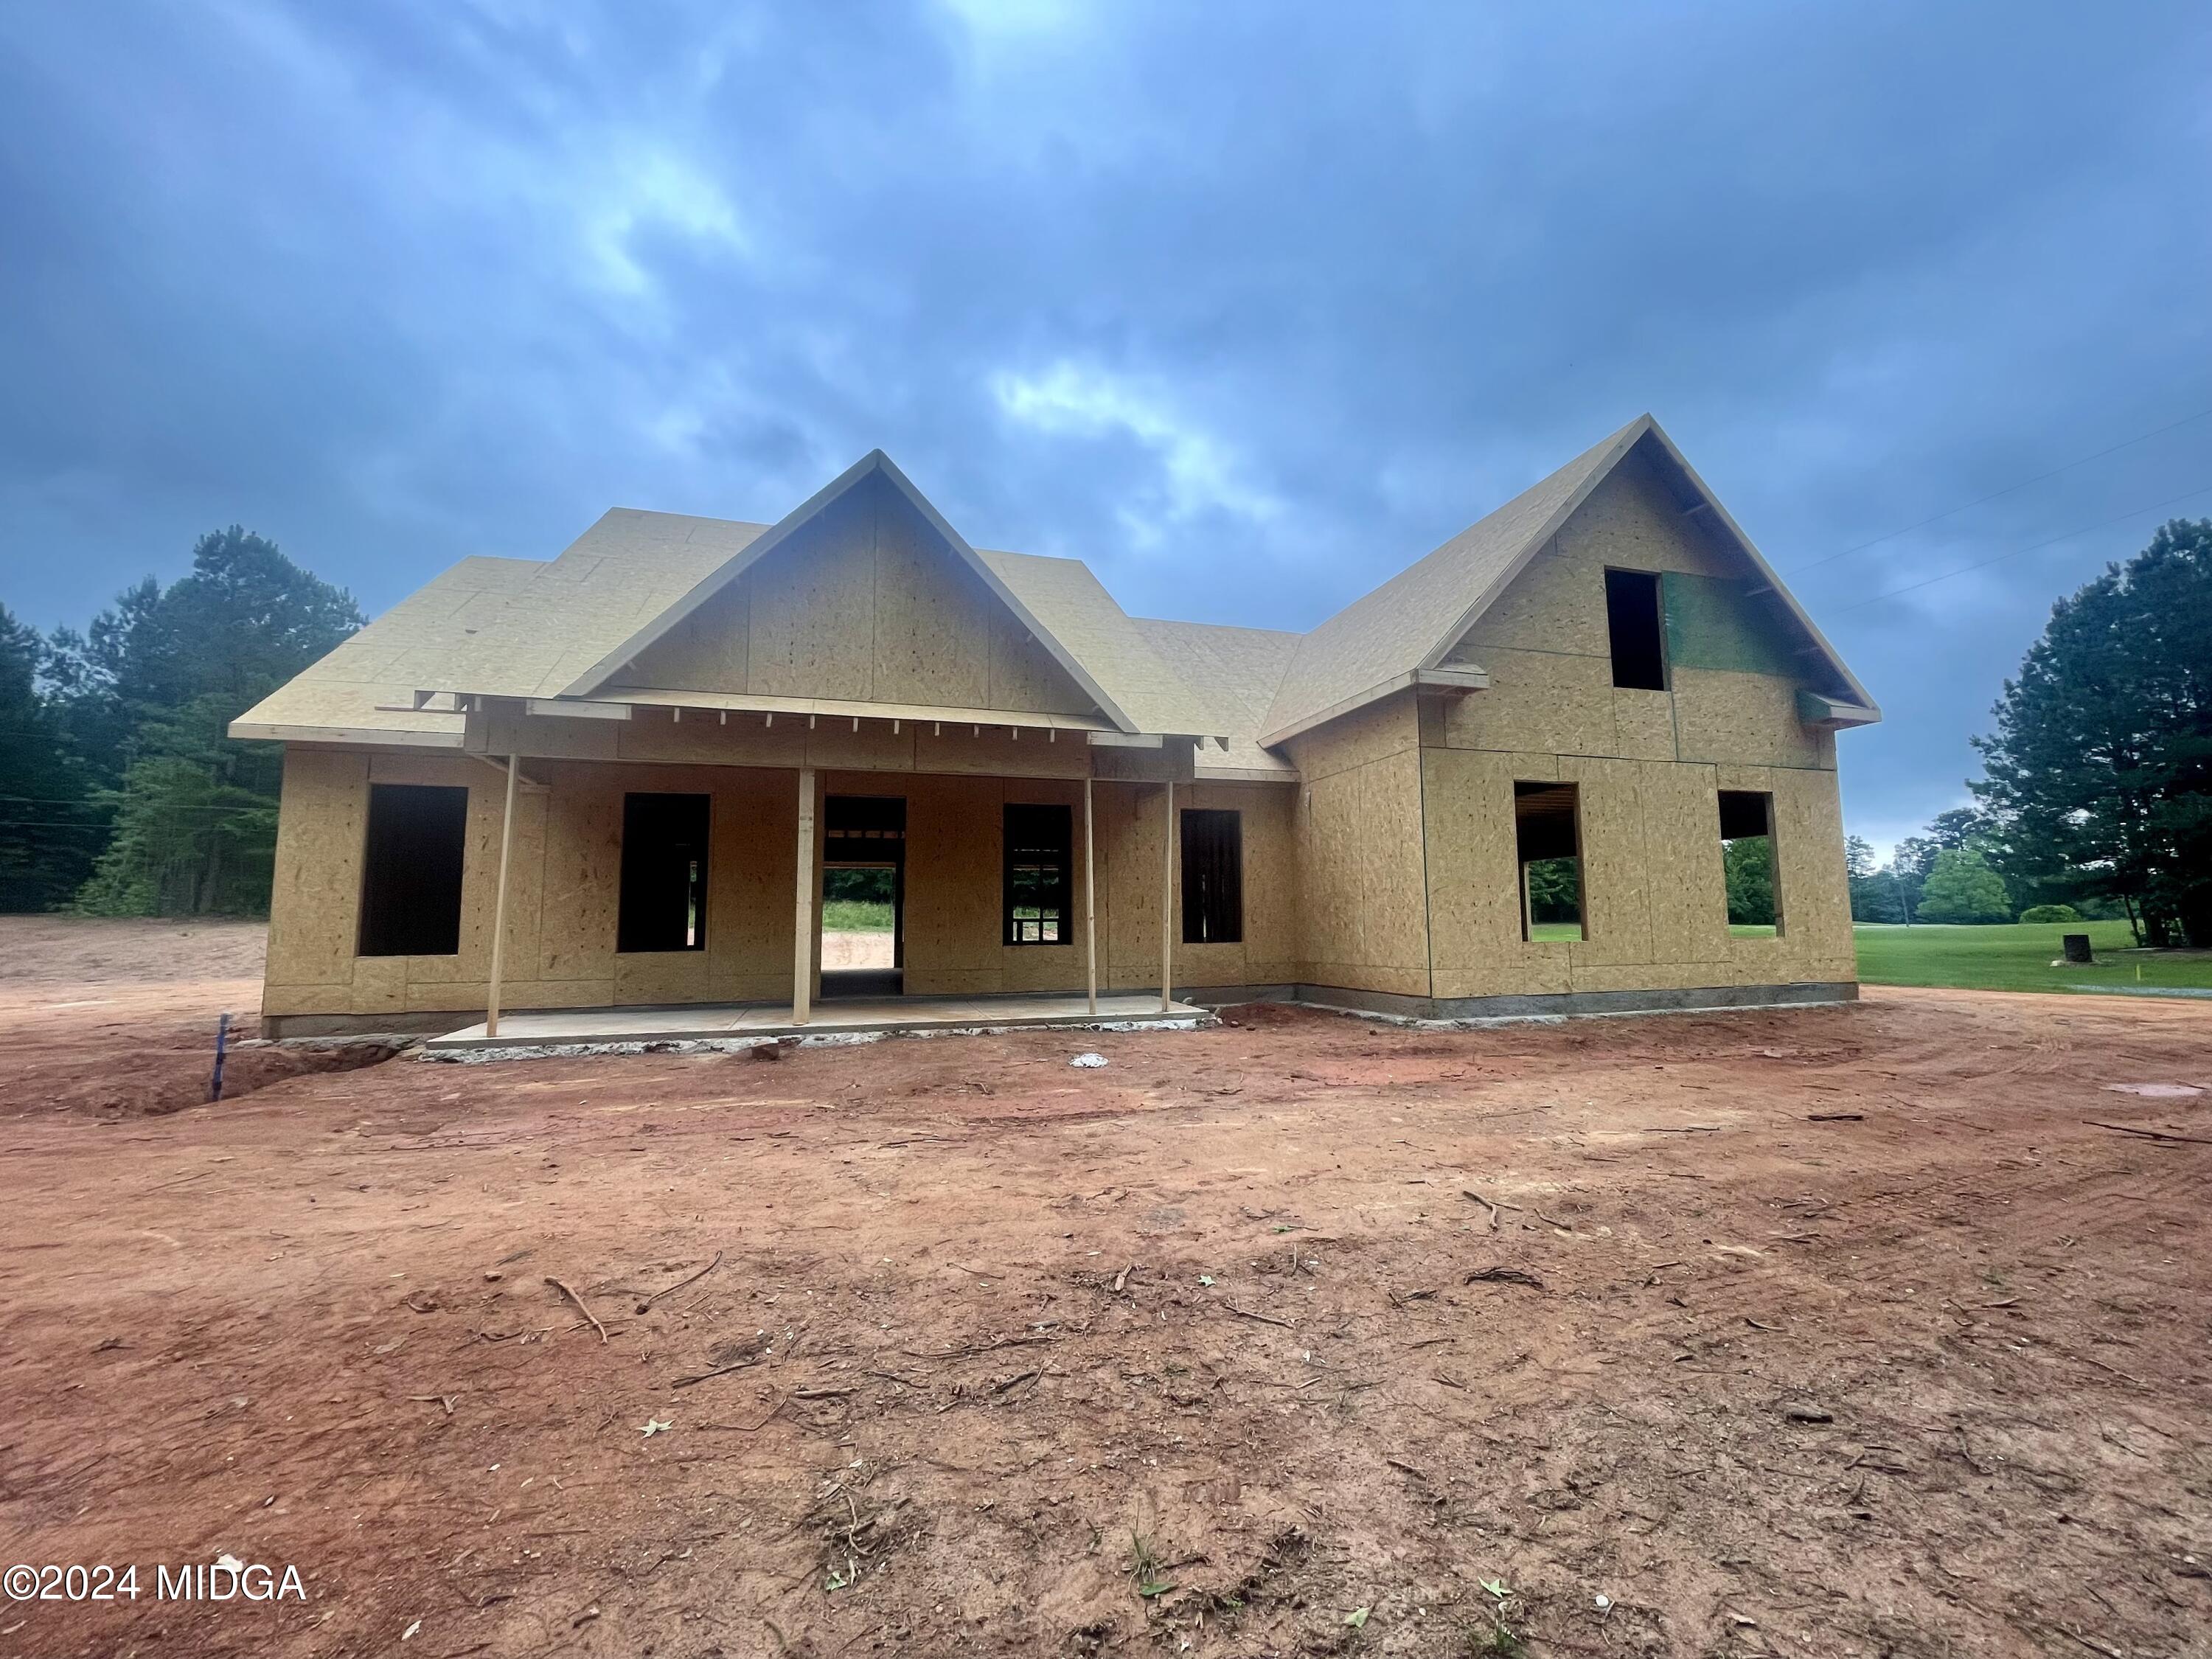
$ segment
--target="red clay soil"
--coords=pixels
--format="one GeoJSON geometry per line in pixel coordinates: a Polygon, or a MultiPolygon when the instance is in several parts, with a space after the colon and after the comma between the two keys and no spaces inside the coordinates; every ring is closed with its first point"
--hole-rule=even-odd
{"type": "MultiPolygon", "coordinates": [[[[2112,1093],[2108,1083],[2212,1083],[2212,1009],[2185,1003],[1885,991],[1856,1007],[1421,1033],[1278,1009],[1196,1034],[1022,1034],[784,1050],[781,1060],[679,1055],[463,1064],[415,1060],[278,1080],[222,1106],[111,1120],[46,1100],[73,1065],[125,1092],[146,1057],[102,1008],[14,1006],[0,1054],[9,1219],[0,1258],[0,1558],[140,1565],[138,1601],[0,1607],[0,1655],[234,1655],[1470,1654],[2185,1655],[2212,1646],[2212,1410],[2204,1200],[2212,1170],[2212,1099],[2112,1093]],[[229,1556],[302,1574],[305,1602],[155,1601],[153,1566],[229,1556]]],[[[203,1026],[236,988],[178,981],[160,1018],[203,1026]]]]}
{"type": "Polygon", "coordinates": [[[0,1028],[10,1052],[0,1062],[0,1119],[52,1111],[110,1118],[160,1115],[210,1100],[220,1017],[232,1014],[222,1092],[234,1098],[282,1078],[363,1065],[390,1055],[391,1048],[361,1043],[264,1044],[255,1040],[266,929],[262,923],[230,921],[154,922],[38,916],[0,916],[0,1028]]]}

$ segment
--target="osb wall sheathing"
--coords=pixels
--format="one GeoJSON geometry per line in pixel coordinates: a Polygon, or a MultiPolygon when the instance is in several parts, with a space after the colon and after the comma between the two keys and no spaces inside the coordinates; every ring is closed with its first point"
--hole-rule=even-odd
{"type": "MultiPolygon", "coordinates": [[[[783,1000],[790,997],[796,865],[797,771],[726,766],[606,764],[538,757],[523,767],[548,793],[520,793],[510,858],[504,1006],[509,1009],[783,1000]],[[699,952],[618,953],[615,948],[623,793],[657,790],[707,793],[713,797],[706,948],[699,952]]],[[[503,781],[495,771],[465,757],[294,747],[288,750],[264,1006],[266,1015],[474,1012],[486,1001],[503,781]],[[460,785],[470,789],[459,949],[454,956],[362,958],[355,954],[368,787],[372,781],[460,785]]],[[[818,793],[902,795],[908,800],[906,989],[915,994],[1080,990],[1085,980],[1081,927],[1081,786],[1079,781],[830,771],[817,775],[818,793]],[[1008,947],[1000,941],[1001,808],[1008,800],[1069,805],[1078,860],[1067,945],[1008,947]]],[[[1243,943],[1183,946],[1176,888],[1176,983],[1189,986],[1287,982],[1296,976],[1292,792],[1277,786],[1178,785],[1176,807],[1222,807],[1243,814],[1246,935],[1243,943]]],[[[1162,786],[1100,781],[1096,794],[1101,989],[1141,989],[1159,982],[1162,786]]]]}
{"type": "MultiPolygon", "coordinates": [[[[906,988],[911,994],[965,994],[1081,990],[1086,978],[1082,924],[1082,790],[1079,783],[920,777],[908,780],[906,988]],[[1002,808],[1006,803],[1066,804],[1075,845],[1068,944],[1007,946],[1001,940],[1002,808]]],[[[1189,987],[1288,982],[1295,957],[1289,791],[1276,787],[1205,783],[1176,787],[1176,810],[1223,807],[1241,812],[1245,850],[1243,941],[1189,946],[1181,943],[1180,872],[1175,890],[1175,983],[1189,987]]],[[[1138,991],[1159,983],[1164,787],[1159,784],[1101,781],[1093,785],[1100,988],[1138,991]]]]}
{"type": "Polygon", "coordinates": [[[1309,984],[1413,995],[1429,995],[1427,920],[1424,898],[1419,728],[1414,697],[1409,693],[1382,701],[1290,741],[1286,747],[1302,777],[1293,817],[1300,914],[1299,980],[1309,984]]]}
{"type": "Polygon", "coordinates": [[[878,477],[845,495],[614,676],[619,684],[658,689],[1079,714],[1092,711],[1091,700],[1021,623],[895,490],[878,477]]]}
{"type": "Polygon", "coordinates": [[[1491,687],[1462,697],[1425,697],[1419,705],[1429,907],[1437,997],[1672,988],[1855,979],[1832,733],[1808,730],[1796,717],[1794,680],[1769,674],[1671,665],[1668,692],[1613,687],[1602,574],[1607,566],[1679,573],[1696,580],[1707,626],[1742,574],[1733,555],[1699,528],[1647,466],[1632,461],[1603,483],[1450,654],[1489,672],[1491,687]],[[1511,787],[1516,781],[1572,781],[1578,786],[1587,939],[1580,941],[1522,940],[1511,787]],[[1784,927],[1780,938],[1733,938],[1726,926],[1717,791],[1726,787],[1772,792],[1784,927]]]}
{"type": "MultiPolygon", "coordinates": [[[[608,768],[543,760],[525,763],[525,775],[550,787],[548,793],[519,793],[508,874],[507,940],[501,1003],[510,1008],[599,1006],[788,997],[795,868],[796,775],[788,773],[653,767],[608,768]],[[629,790],[704,793],[712,796],[706,950],[696,952],[618,954],[614,948],[623,792],[629,790]]],[[[482,1008],[489,993],[490,921],[496,880],[503,781],[496,773],[465,757],[293,748],[288,749],[263,1012],[272,1015],[450,1012],[482,1008]],[[355,953],[368,786],[372,781],[459,785],[470,789],[459,950],[451,957],[357,957],[355,953]]]]}

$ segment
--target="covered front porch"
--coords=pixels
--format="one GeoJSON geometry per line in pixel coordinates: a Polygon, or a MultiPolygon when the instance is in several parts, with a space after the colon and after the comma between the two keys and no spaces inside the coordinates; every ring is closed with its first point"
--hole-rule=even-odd
{"type": "Polygon", "coordinates": [[[279,881],[301,890],[273,949],[262,1026],[270,1037],[387,1030],[484,1046],[744,1040],[774,1034],[1188,1019],[1194,986],[1232,990],[1295,979],[1289,911],[1293,793],[1277,785],[1198,776],[1191,744],[1005,724],[730,711],[728,720],[641,707],[622,719],[560,718],[496,708],[468,714],[470,744],[459,752],[295,749],[287,757],[287,836],[279,881]],[[1185,925],[1181,820],[1188,811],[1232,832],[1212,838],[1252,865],[1243,940],[1185,925]],[[434,914],[446,930],[435,939],[392,928],[434,914]]]}
{"type": "Polygon", "coordinates": [[[481,1022],[432,1039],[422,1046],[428,1052],[672,1042],[729,1042],[789,1036],[943,1032],[1020,1027],[1134,1027],[1174,1029],[1207,1018],[1204,1007],[1148,993],[1102,994],[1094,1002],[1085,994],[842,998],[816,1005],[803,1020],[793,1004],[705,1005],[556,1010],[502,1015],[495,1035],[481,1022]]]}
{"type": "MultiPolygon", "coordinates": [[[[920,774],[816,768],[803,757],[784,812],[751,792],[757,781],[774,788],[777,770],[726,766],[678,773],[616,764],[645,784],[705,786],[710,793],[624,793],[617,955],[712,965],[703,949],[720,931],[709,926],[714,787],[744,771],[750,799],[741,814],[753,869],[765,875],[781,817],[790,871],[785,1002],[771,1001],[758,935],[747,941],[746,985],[727,1000],[661,1000],[512,1014],[504,1011],[515,826],[522,789],[557,799],[560,790],[523,780],[527,759],[512,751],[495,762],[504,784],[494,884],[485,1019],[443,1040],[487,1043],[659,1040],[634,1035],[641,1014],[686,1037],[899,1029],[1176,1017],[1173,994],[1176,785],[1171,773],[1158,785],[1157,992],[1116,994],[1102,987],[1097,787],[1087,766],[1080,777],[926,776],[920,774]],[[824,878],[827,869],[881,866],[894,896],[888,956],[859,971],[840,971],[825,958],[824,878]],[[634,885],[669,913],[649,938],[629,939],[635,848],[626,810],[641,800],[696,803],[696,826],[668,840],[665,858],[675,880],[640,879],[634,885]],[[1041,972],[1046,982],[1004,984],[1005,972],[947,970],[928,958],[963,960],[957,933],[989,927],[998,940],[985,954],[1018,953],[1024,974],[1041,972]],[[1040,851],[1015,841],[1017,814],[1058,812],[1060,839],[1040,851]],[[928,892],[917,963],[908,956],[905,895],[911,878],[928,892]],[[936,843],[909,877],[908,806],[921,801],[916,839],[936,843]],[[979,811],[988,801],[1004,811],[1007,829],[979,811]],[[1016,806],[1005,798],[1010,793],[1045,804],[1016,806]]],[[[754,901],[771,908],[771,883],[754,885],[754,901]]]]}

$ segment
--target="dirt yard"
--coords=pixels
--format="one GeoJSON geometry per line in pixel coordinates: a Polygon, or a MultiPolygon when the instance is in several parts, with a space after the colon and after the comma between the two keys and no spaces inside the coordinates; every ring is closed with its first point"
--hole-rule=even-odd
{"type": "Polygon", "coordinates": [[[27,924],[0,930],[0,1077],[9,1218],[0,1250],[0,1558],[141,1566],[139,1600],[0,1606],[0,1655],[600,1656],[1541,1654],[2178,1656],[2212,1651],[2211,1097],[2112,1092],[2109,1084],[2212,1084],[2212,1012],[2201,1004],[1887,991],[1853,1008],[1418,1033],[1274,1009],[1200,1033],[912,1040],[737,1055],[380,1066],[283,1076],[216,1107],[184,1104],[222,1009],[251,1012],[247,934],[64,927],[26,961],[27,924]],[[305,1602],[156,1601],[153,1565],[230,1557],[301,1573],[305,1602]]]}

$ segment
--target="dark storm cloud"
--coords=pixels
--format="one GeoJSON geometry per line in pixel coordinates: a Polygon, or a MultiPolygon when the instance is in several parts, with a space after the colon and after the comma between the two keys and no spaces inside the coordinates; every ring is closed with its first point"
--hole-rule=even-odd
{"type": "MultiPolygon", "coordinates": [[[[414,7],[22,7],[0,14],[0,598],[42,623],[76,619],[144,570],[174,573],[199,529],[242,519],[379,609],[466,552],[547,557],[611,502],[773,519],[870,446],[882,444],[978,543],[1085,556],[1133,611],[1304,627],[1636,414],[1651,409],[1785,571],[2212,404],[2205,319],[2208,30],[2201,7],[1604,7],[1528,9],[1003,5],[678,9],[428,2],[414,7]]],[[[2143,542],[2153,512],[1894,600],[1862,603],[1889,588],[2203,488],[2166,512],[2212,512],[2212,419],[1805,573],[1800,592],[1886,705],[1890,723],[1845,740],[1852,823],[1883,840],[1958,798],[1971,732],[2057,595],[2143,542]]]]}

